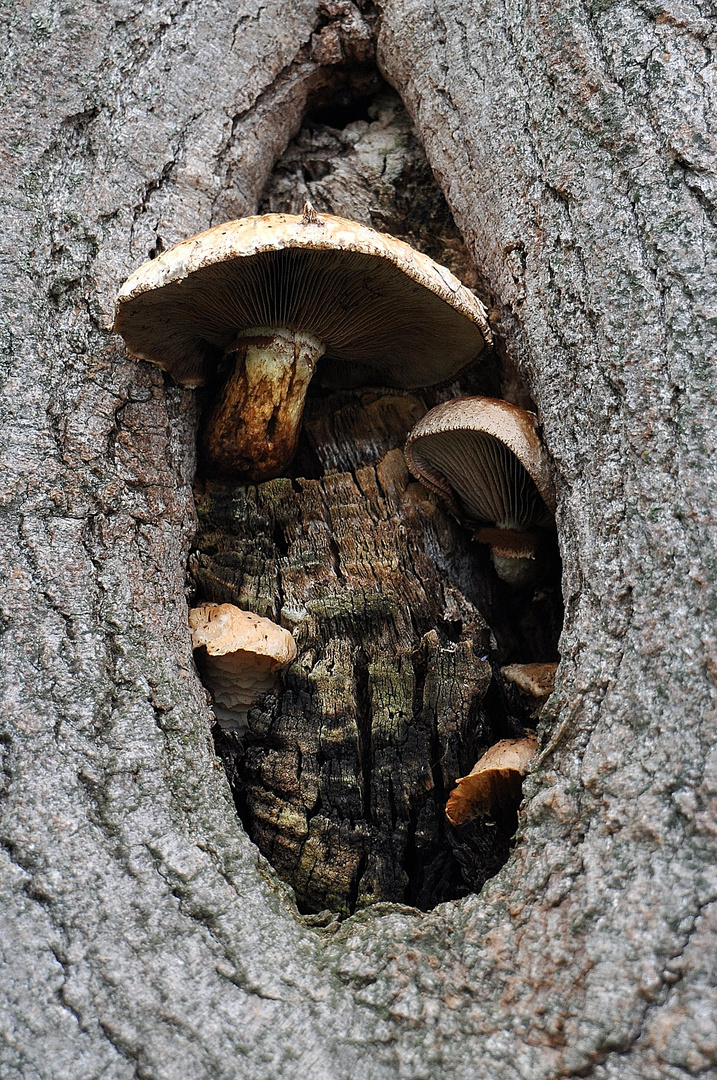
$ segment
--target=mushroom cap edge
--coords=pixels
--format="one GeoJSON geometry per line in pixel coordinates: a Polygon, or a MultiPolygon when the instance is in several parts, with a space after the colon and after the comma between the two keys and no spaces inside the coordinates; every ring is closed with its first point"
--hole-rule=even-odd
{"type": "Polygon", "coordinates": [[[451,399],[436,406],[423,416],[410,432],[405,445],[406,458],[411,471],[421,479],[412,448],[421,438],[444,432],[472,430],[483,432],[505,445],[518,459],[536,484],[539,493],[551,513],[555,513],[557,500],[546,451],[537,430],[537,419],[534,414],[500,399],[477,396],[469,396],[451,399]]]}
{"type": "MultiPolygon", "coordinates": [[[[397,283],[402,275],[416,287],[424,289],[451,311],[453,320],[463,318],[473,327],[472,334],[476,341],[475,357],[492,344],[492,336],[483,305],[449,270],[401,240],[363,225],[332,215],[323,215],[314,223],[299,215],[268,214],[238,219],[215,226],[183,241],[137,268],[124,282],[117,297],[113,330],[125,338],[127,350],[133,357],[155,363],[172,374],[181,385],[196,387],[204,381],[205,364],[201,358],[188,362],[164,361],[157,353],[156,343],[144,347],[129,321],[137,312],[133,301],[169,286],[180,286],[195,273],[256,255],[293,249],[306,252],[351,253],[378,259],[387,268],[394,267],[397,283]]],[[[444,380],[440,376],[393,382],[397,386],[436,385],[444,380]]],[[[449,365],[444,377],[453,378],[456,370],[449,365]]],[[[469,357],[462,360],[460,367],[471,361],[469,357]]]]}
{"type": "Polygon", "coordinates": [[[208,265],[290,247],[312,250],[341,250],[377,256],[394,264],[413,280],[434,292],[479,325],[488,346],[493,341],[483,305],[448,269],[402,240],[364,225],[333,215],[320,215],[317,223],[307,223],[302,215],[266,214],[238,219],[219,224],[192,236],[138,267],[123,283],[117,297],[117,308],[144,292],[177,282],[208,265]]]}
{"type": "Polygon", "coordinates": [[[272,621],[239,608],[234,605],[207,602],[189,610],[189,622],[194,650],[204,646],[209,656],[222,656],[237,652],[252,653],[259,657],[264,657],[279,666],[285,666],[295,659],[297,652],[296,643],[290,632],[272,621]]]}

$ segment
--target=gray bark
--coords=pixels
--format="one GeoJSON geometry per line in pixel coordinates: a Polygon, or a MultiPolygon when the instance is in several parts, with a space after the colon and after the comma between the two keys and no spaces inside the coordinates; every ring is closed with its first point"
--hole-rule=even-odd
{"type": "Polygon", "coordinates": [[[4,915],[0,1077],[203,1077],[674,1077],[715,1075],[717,1002],[711,982],[717,925],[714,866],[715,720],[715,245],[714,24],[706,5],[667,3],[487,5],[390,0],[366,22],[347,4],[112,3],[103,7],[77,2],[7,8],[3,15],[6,275],[3,326],[2,614],[4,702],[0,899],[4,915]],[[185,566],[196,523],[193,499],[195,401],[152,369],[129,362],[109,330],[116,284],[150,254],[212,223],[255,210],[268,176],[333,62],[366,62],[375,33],[379,68],[403,96],[492,302],[491,316],[506,363],[527,381],[556,467],[566,609],[558,688],[542,723],[542,746],[512,859],[481,893],[423,914],[396,906],[375,908],[321,930],[296,917],[292,899],[243,833],[209,737],[210,711],[194,670],[186,625],[185,566]]]}

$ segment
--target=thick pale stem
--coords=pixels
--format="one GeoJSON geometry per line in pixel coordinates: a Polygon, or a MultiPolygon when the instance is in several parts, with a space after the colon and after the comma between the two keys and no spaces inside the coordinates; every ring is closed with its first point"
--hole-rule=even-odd
{"type": "Polygon", "coordinates": [[[493,565],[499,577],[512,585],[523,585],[532,583],[536,578],[539,565],[536,559],[540,540],[539,535],[533,531],[512,529],[501,526],[494,527],[480,527],[472,537],[479,542],[490,544],[493,565]]]}
{"type": "Polygon", "coordinates": [[[539,566],[534,558],[517,557],[502,555],[492,549],[491,553],[492,561],[498,577],[512,585],[526,585],[531,584],[537,579],[539,566]]]}
{"type": "Polygon", "coordinates": [[[206,438],[206,448],[211,461],[224,472],[256,481],[268,480],[280,475],[292,460],[298,439],[307,389],[317,362],[326,347],[310,334],[280,329],[274,330],[255,329],[240,336],[229,351],[236,354],[236,363],[210,418],[206,438]]]}

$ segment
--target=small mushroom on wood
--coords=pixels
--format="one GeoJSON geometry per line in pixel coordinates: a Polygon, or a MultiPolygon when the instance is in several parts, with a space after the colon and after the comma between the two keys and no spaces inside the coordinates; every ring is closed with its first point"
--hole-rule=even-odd
{"type": "Polygon", "coordinates": [[[135,271],[122,286],[117,301],[115,325],[133,356],[159,364],[183,386],[199,386],[223,363],[230,369],[212,414],[204,440],[210,458],[221,470],[258,481],[277,477],[291,461],[296,447],[307,389],[320,357],[322,383],[337,388],[370,384],[400,388],[418,388],[449,380],[482,352],[492,337],[481,302],[446,269],[400,240],[351,221],[317,212],[307,205],[304,215],[269,214],[227,222],[186,240],[135,271]]]}
{"type": "Polygon", "coordinates": [[[552,527],[556,501],[547,456],[537,431],[536,419],[533,414],[501,400],[481,397],[463,397],[448,401],[429,411],[410,432],[405,449],[409,469],[422,483],[441,497],[456,516],[480,526],[474,534],[475,539],[490,545],[494,566],[500,577],[513,584],[524,584],[533,579],[536,555],[545,529],[552,527]]]}
{"type": "Polygon", "coordinates": [[[506,665],[501,668],[501,673],[506,680],[512,683],[522,692],[528,696],[541,701],[548,697],[554,690],[556,673],[558,666],[558,662],[546,662],[544,663],[516,664],[506,665]]]}
{"type": "Polygon", "coordinates": [[[197,652],[197,661],[205,682],[212,695],[214,711],[220,726],[225,730],[241,733],[246,727],[248,710],[261,694],[271,690],[276,684],[278,672],[294,660],[298,651],[291,633],[270,620],[242,610],[231,604],[205,603],[189,611],[189,621],[193,647],[197,652]]]}
{"type": "Polygon", "coordinates": [[[487,750],[468,775],[457,780],[457,785],[450,794],[445,810],[448,820],[454,825],[459,825],[478,817],[491,815],[502,808],[513,806],[519,802],[522,782],[537,748],[537,737],[530,735],[523,738],[502,740],[487,750]]]}

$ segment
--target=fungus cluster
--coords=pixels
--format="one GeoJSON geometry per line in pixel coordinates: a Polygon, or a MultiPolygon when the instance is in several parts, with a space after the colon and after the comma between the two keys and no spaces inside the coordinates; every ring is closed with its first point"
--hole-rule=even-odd
{"type": "MultiPolygon", "coordinates": [[[[123,336],[131,356],[158,364],[182,386],[220,385],[202,437],[207,458],[218,471],[257,482],[277,477],[288,467],[295,453],[308,386],[314,375],[330,389],[369,385],[413,389],[450,381],[492,342],[483,305],[448,270],[401,241],[342,218],[317,214],[308,203],[303,216],[269,214],[221,224],[182,242],[131,274],[119,292],[114,330],[123,336]]],[[[549,466],[532,414],[500,400],[470,396],[449,401],[429,411],[410,433],[404,452],[411,472],[474,529],[474,539],[490,545],[496,572],[513,585],[530,582],[544,532],[552,526],[555,501],[549,466]]],[[[297,648],[289,631],[230,604],[205,603],[189,612],[192,642],[220,726],[241,735],[252,703],[276,685],[277,673],[293,661],[297,648]]],[[[537,743],[533,735],[522,739],[504,740],[489,749],[468,776],[459,778],[445,810],[452,825],[494,812],[504,801],[515,801],[537,743]]],[[[540,700],[551,691],[555,665],[511,665],[502,672],[524,692],[540,700]]]]}
{"type": "MultiPolygon", "coordinates": [[[[473,539],[490,545],[493,564],[499,577],[513,585],[526,585],[535,579],[538,555],[546,533],[552,526],[556,499],[547,456],[538,435],[535,415],[504,401],[481,397],[466,397],[450,400],[429,411],[411,430],[404,450],[410,471],[445,502],[455,516],[474,526],[473,539]]],[[[522,780],[538,745],[534,735],[523,739],[503,740],[491,747],[467,776],[458,779],[446,805],[446,816],[454,826],[518,804],[522,780]]],[[[536,718],[543,702],[553,690],[557,663],[505,665],[501,670],[504,678],[533,700],[531,715],[536,718]]]]}

